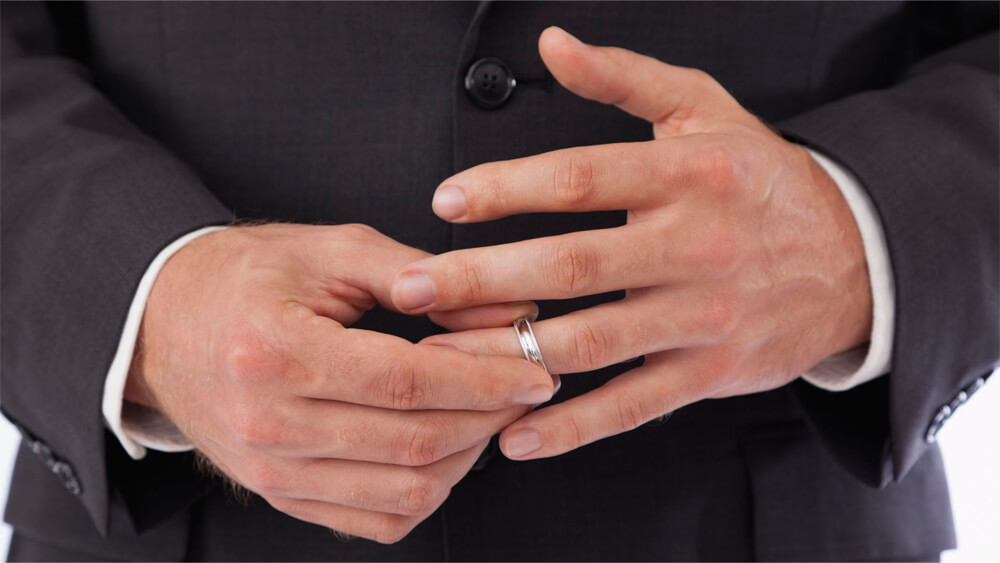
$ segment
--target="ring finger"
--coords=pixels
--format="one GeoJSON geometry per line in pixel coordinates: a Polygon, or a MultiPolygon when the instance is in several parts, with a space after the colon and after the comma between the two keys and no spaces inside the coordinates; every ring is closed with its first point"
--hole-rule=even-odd
{"type": "MultiPolygon", "coordinates": [[[[723,325],[731,321],[726,304],[709,290],[655,288],[631,292],[625,299],[570,313],[563,316],[533,323],[532,327],[548,368],[553,373],[578,373],[598,369],[644,355],[669,349],[708,344],[729,328],[723,325]]],[[[502,355],[521,357],[524,353],[510,328],[494,328],[430,336],[421,343],[436,345],[448,345],[469,353],[502,355]]]]}

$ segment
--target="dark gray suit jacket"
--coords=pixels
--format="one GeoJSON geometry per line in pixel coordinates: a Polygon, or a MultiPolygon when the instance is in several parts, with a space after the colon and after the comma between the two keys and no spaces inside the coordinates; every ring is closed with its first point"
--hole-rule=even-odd
{"type": "MultiPolygon", "coordinates": [[[[91,558],[180,559],[898,559],[936,553],[955,544],[940,451],[924,439],[943,406],[959,402],[998,361],[998,4],[777,3],[773,4],[277,4],[127,3],[42,5],[4,3],[2,47],[2,409],[27,437],[17,463],[6,517],[19,534],[12,557],[41,556],[39,551],[16,551],[31,542],[91,558]],[[746,107],[793,138],[833,156],[859,176],[882,218],[896,280],[897,318],[892,374],[848,392],[832,394],[799,382],[773,392],[694,404],[669,419],[550,460],[515,463],[498,456],[457,485],[445,505],[401,543],[386,547],[362,540],[342,542],[324,529],[279,514],[258,498],[243,508],[192,468],[189,454],[151,454],[141,462],[129,459],[101,423],[102,386],[137,282],[156,252],[185,232],[239,218],[368,223],[402,242],[434,252],[622,224],[624,213],[523,216],[483,225],[450,226],[432,216],[429,201],[438,181],[471,165],[572,146],[650,139],[650,126],[617,110],[577,98],[552,81],[536,51],[537,36],[555,23],[594,43],[616,45],[712,73],[746,107]],[[520,82],[508,104],[492,111],[474,106],[461,84],[468,65],[483,56],[504,59],[520,82]]],[[[373,311],[360,325],[416,339],[437,330],[426,320],[373,311]]],[[[566,378],[560,400],[583,393],[634,364],[566,378]]],[[[540,305],[547,317],[621,296],[614,294],[540,305]]]]}

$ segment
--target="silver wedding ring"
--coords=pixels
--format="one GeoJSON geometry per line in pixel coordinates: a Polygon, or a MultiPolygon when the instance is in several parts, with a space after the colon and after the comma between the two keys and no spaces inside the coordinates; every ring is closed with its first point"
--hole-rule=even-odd
{"type": "Polygon", "coordinates": [[[527,318],[520,318],[514,321],[513,326],[519,342],[522,348],[526,360],[540,367],[548,373],[548,370],[542,356],[539,346],[532,329],[530,323],[527,318]]]}

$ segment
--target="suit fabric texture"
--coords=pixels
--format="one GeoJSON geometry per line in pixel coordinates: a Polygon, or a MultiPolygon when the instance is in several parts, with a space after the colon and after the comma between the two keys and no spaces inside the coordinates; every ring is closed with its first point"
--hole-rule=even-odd
{"type": "MultiPolygon", "coordinates": [[[[997,4],[813,3],[59,3],[4,3],[2,7],[2,409],[26,434],[14,473],[6,516],[20,538],[11,558],[32,556],[23,545],[50,545],[52,557],[240,560],[593,560],[843,560],[904,559],[937,553],[956,544],[940,451],[924,437],[937,411],[992,370],[998,359],[998,74],[997,4]],[[612,108],[577,98],[553,81],[537,53],[537,37],[548,25],[560,25],[590,43],[619,46],[712,74],[744,106],[794,140],[826,153],[856,174],[872,199],[884,226],[896,283],[897,315],[892,373],[847,392],[829,393],[800,381],[768,393],[690,404],[668,419],[551,459],[515,463],[498,454],[459,483],[444,506],[396,545],[340,540],[326,529],[285,516],[257,497],[243,507],[193,467],[191,454],[152,453],[138,462],[128,457],[101,421],[103,383],[138,281],[157,251],[188,231],[241,219],[368,224],[404,243],[435,253],[623,224],[624,212],[522,215],[479,225],[449,225],[431,214],[430,199],[440,180],[473,165],[575,146],[651,139],[651,125],[612,108]],[[472,103],[462,81],[470,64],[486,56],[502,59],[519,82],[509,102],[495,110],[472,103]]],[[[357,325],[417,340],[439,330],[426,320],[374,309],[357,325]]],[[[633,362],[565,378],[557,402],[584,393],[637,364],[633,362]]],[[[621,297],[619,293],[539,304],[545,318],[621,297]]]]}

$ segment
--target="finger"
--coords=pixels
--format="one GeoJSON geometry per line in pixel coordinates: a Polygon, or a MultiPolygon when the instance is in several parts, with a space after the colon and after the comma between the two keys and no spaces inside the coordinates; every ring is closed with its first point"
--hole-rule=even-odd
{"type": "Polygon", "coordinates": [[[530,301],[484,305],[471,308],[452,311],[432,312],[428,315],[431,320],[440,326],[452,331],[463,331],[484,328],[504,326],[511,326],[514,321],[521,318],[527,318],[533,322],[538,316],[539,311],[536,303],[530,301]]]}
{"type": "Polygon", "coordinates": [[[335,504],[312,500],[276,498],[266,500],[276,509],[297,519],[326,527],[338,533],[365,538],[379,543],[390,544],[400,541],[427,517],[425,516],[408,516],[376,512],[335,504]]]}
{"type": "Polygon", "coordinates": [[[348,403],[310,399],[300,400],[269,406],[266,413],[244,413],[250,421],[239,426],[237,441],[248,451],[290,457],[331,458],[411,466],[425,466],[436,462],[454,453],[468,449],[485,440],[531,410],[530,406],[513,407],[496,411],[443,411],[439,410],[403,411],[376,408],[348,403]]]}
{"type": "Polygon", "coordinates": [[[309,264],[316,279],[306,277],[301,298],[310,309],[331,317],[328,310],[331,293],[339,297],[336,301],[360,302],[369,301],[373,298],[383,307],[396,311],[389,294],[392,279],[398,270],[406,264],[430,256],[427,252],[405,245],[386,236],[370,226],[359,224],[350,224],[326,227],[324,241],[309,253],[309,264]],[[321,286],[317,292],[316,280],[321,286]]]}
{"type": "Polygon", "coordinates": [[[398,308],[409,313],[459,309],[487,303],[543,299],[563,299],[629,288],[637,288],[685,280],[692,274],[700,272],[699,256],[708,243],[691,232],[681,232],[669,241],[664,233],[669,228],[649,221],[615,228],[571,233],[490,247],[459,250],[428,258],[404,267],[393,282],[392,297],[398,308]]]}
{"type": "MultiPolygon", "coordinates": [[[[535,405],[549,400],[553,392],[553,382],[546,372],[529,363],[512,358],[479,356],[444,347],[417,345],[399,337],[358,329],[344,329],[325,317],[312,317],[281,336],[288,353],[276,361],[271,370],[284,374],[277,382],[284,392],[290,392],[302,397],[332,400],[397,410],[444,409],[491,411],[515,405],[535,405]]],[[[254,376],[262,364],[272,361],[249,354],[236,369],[254,376]]],[[[265,356],[276,353],[263,350],[259,354],[265,356]]]]}
{"type": "MultiPolygon", "coordinates": [[[[706,345],[717,340],[729,331],[738,318],[731,305],[714,294],[700,290],[659,289],[636,292],[625,299],[577,311],[555,318],[532,323],[532,328],[547,366],[551,372],[563,374],[591,371],[649,354],[675,348],[706,345]]],[[[450,346],[459,350],[475,354],[523,357],[523,351],[513,331],[507,327],[435,335],[424,339],[421,343],[450,346]]]]}
{"type": "Polygon", "coordinates": [[[624,143],[564,149],[519,159],[482,164],[461,172],[444,181],[435,193],[432,206],[436,214],[444,220],[462,223],[490,220],[514,214],[533,212],[570,212],[648,208],[672,202],[687,185],[685,163],[694,143],[664,141],[658,142],[624,143]]]}
{"type": "Polygon", "coordinates": [[[270,465],[240,479],[256,492],[267,498],[278,497],[290,499],[312,500],[378,512],[414,516],[429,513],[446,499],[451,489],[469,470],[488,444],[486,440],[466,450],[458,452],[428,466],[416,467],[332,459],[298,459],[274,466],[270,465]]]}
{"type": "Polygon", "coordinates": [[[616,106],[633,115],[654,123],[679,122],[681,131],[685,129],[684,121],[698,127],[701,115],[713,115],[717,117],[740,107],[730,95],[703,71],[672,65],[621,48],[592,46],[585,44],[558,27],[549,27],[539,37],[539,53],[554,77],[566,88],[581,97],[616,106]]]}
{"type": "MultiPolygon", "coordinates": [[[[360,300],[366,293],[372,295],[380,305],[398,311],[392,302],[389,293],[393,277],[403,265],[428,257],[432,254],[402,244],[365,225],[355,224],[331,227],[331,253],[340,258],[332,261],[317,260],[316,264],[326,282],[341,292],[349,290],[344,284],[363,292],[357,295],[360,300]]],[[[515,318],[537,316],[537,306],[530,302],[490,304],[465,310],[436,315],[431,319],[450,330],[464,330],[512,323],[515,318]]],[[[327,295],[318,300],[306,300],[310,309],[325,315],[325,303],[327,295]]]]}
{"type": "Polygon", "coordinates": [[[729,368],[728,358],[703,357],[700,349],[685,349],[673,353],[661,354],[639,367],[617,377],[595,390],[558,404],[534,411],[504,430],[500,438],[500,447],[507,457],[517,460],[534,459],[559,455],[595,441],[630,430],[683,406],[712,395],[729,368]]]}

